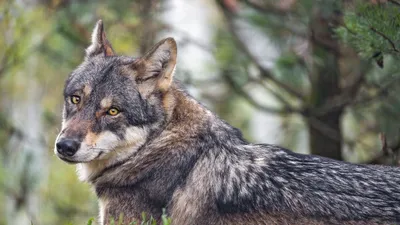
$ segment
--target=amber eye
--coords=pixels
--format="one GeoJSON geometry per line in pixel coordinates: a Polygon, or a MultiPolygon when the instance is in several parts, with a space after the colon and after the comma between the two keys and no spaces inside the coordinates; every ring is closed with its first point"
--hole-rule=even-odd
{"type": "Polygon", "coordinates": [[[78,104],[80,101],[80,97],[76,95],[72,95],[70,98],[72,103],[74,104],[78,104]]]}
{"type": "Polygon", "coordinates": [[[114,108],[110,108],[107,112],[108,115],[115,116],[118,114],[119,114],[120,111],[116,108],[112,107],[114,108]]]}

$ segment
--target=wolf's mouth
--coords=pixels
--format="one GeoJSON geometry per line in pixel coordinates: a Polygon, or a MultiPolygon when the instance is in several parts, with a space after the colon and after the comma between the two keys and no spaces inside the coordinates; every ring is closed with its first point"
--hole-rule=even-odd
{"type": "Polygon", "coordinates": [[[87,163],[95,160],[99,158],[104,152],[102,151],[100,151],[96,157],[91,160],[87,161],[76,160],[72,160],[61,155],[57,155],[60,159],[70,164],[85,163],[87,163]]]}
{"type": "Polygon", "coordinates": [[[60,159],[70,164],[74,164],[81,163],[80,161],[76,161],[68,159],[62,156],[58,156],[60,159]]]}

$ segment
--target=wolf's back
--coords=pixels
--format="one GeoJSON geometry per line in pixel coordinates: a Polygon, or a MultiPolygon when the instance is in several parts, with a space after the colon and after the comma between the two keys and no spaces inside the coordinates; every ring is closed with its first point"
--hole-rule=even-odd
{"type": "MultiPolygon", "coordinates": [[[[204,185],[203,189],[212,192],[209,196],[216,196],[213,200],[208,202],[211,208],[215,207],[219,219],[214,220],[225,224],[251,224],[400,224],[400,176],[398,168],[382,166],[366,165],[357,165],[333,160],[317,156],[297,154],[276,146],[268,145],[230,145],[228,140],[221,146],[227,149],[213,154],[209,153],[199,165],[204,165],[203,170],[199,169],[194,177],[206,177],[203,184],[196,182],[198,186],[204,185]]],[[[202,192],[194,189],[194,193],[202,192]]],[[[205,217],[212,218],[212,214],[205,217]]]]}

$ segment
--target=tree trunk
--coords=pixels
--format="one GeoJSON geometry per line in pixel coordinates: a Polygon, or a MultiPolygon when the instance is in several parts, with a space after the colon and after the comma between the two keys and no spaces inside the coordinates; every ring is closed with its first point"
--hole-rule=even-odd
{"type": "Polygon", "coordinates": [[[313,154],[331,158],[339,160],[343,160],[341,152],[342,144],[341,131],[340,122],[342,111],[339,111],[332,113],[319,117],[314,118],[324,124],[324,126],[329,127],[330,130],[334,131],[337,135],[331,135],[324,132],[322,128],[310,121],[308,123],[310,139],[310,144],[311,154],[313,154]],[[336,137],[339,136],[339,138],[336,137]]]}
{"type": "MultiPolygon", "coordinates": [[[[8,98],[2,99],[2,103],[9,106],[10,121],[19,132],[14,132],[6,146],[6,153],[4,159],[6,172],[5,183],[6,188],[5,192],[6,196],[6,216],[7,224],[37,224],[40,206],[39,190],[38,189],[40,182],[44,175],[46,160],[46,148],[43,142],[42,107],[40,103],[42,92],[40,84],[34,77],[35,70],[34,66],[38,61],[34,59],[29,59],[30,72],[23,72],[26,77],[25,88],[23,93],[15,93],[15,95],[9,95],[8,98]]],[[[13,74],[17,77],[22,75],[13,74]]]]}
{"type": "MultiPolygon", "coordinates": [[[[334,10],[334,6],[329,9],[326,5],[323,10],[317,6],[313,11],[313,15],[310,24],[310,42],[312,50],[313,59],[312,63],[313,67],[310,75],[312,88],[311,93],[310,104],[312,109],[317,109],[334,97],[340,94],[340,70],[339,66],[340,54],[340,47],[338,41],[333,38],[333,28],[339,23],[341,15],[334,10]],[[327,10],[331,11],[328,14],[327,10]]],[[[310,138],[310,148],[311,154],[315,154],[340,160],[342,160],[342,151],[341,124],[340,120],[343,112],[343,108],[320,115],[313,115],[311,109],[311,117],[308,121],[309,134],[310,138]]]]}
{"type": "Polygon", "coordinates": [[[139,3],[140,9],[139,13],[141,20],[141,24],[139,28],[140,36],[140,52],[139,50],[140,55],[144,55],[147,51],[149,51],[151,47],[155,44],[156,36],[159,31],[159,26],[156,21],[153,17],[155,16],[155,12],[159,12],[158,6],[159,2],[158,0],[140,0],[140,5],[139,3]]]}

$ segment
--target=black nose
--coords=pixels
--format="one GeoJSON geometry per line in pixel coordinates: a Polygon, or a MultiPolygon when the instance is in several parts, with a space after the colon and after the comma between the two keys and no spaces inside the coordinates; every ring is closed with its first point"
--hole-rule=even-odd
{"type": "Polygon", "coordinates": [[[73,156],[79,148],[80,146],[80,142],[70,139],[62,139],[56,143],[57,152],[62,155],[67,156],[73,156]]]}

